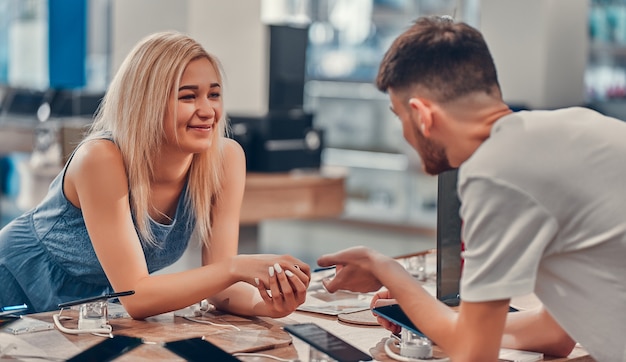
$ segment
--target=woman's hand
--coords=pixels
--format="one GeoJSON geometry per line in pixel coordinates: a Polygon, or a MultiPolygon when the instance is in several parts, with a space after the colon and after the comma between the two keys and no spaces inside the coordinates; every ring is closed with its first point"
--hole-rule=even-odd
{"type": "Polygon", "coordinates": [[[268,268],[269,286],[256,277],[257,287],[262,298],[269,315],[275,317],[281,317],[289,314],[305,301],[308,284],[308,276],[306,279],[306,285],[291,269],[285,269],[278,263],[273,264],[275,265],[268,268]]]}
{"type": "MultiPolygon", "coordinates": [[[[370,305],[371,309],[382,306],[394,304],[397,304],[397,300],[393,298],[391,294],[388,290],[384,289],[376,293],[372,299],[370,305]]],[[[400,333],[402,328],[386,319],[376,315],[377,321],[381,326],[395,334],[400,333]]]]}
{"type": "Polygon", "coordinates": [[[242,280],[256,286],[264,303],[257,305],[259,314],[275,317],[282,317],[289,314],[305,301],[306,293],[310,280],[310,266],[298,259],[288,255],[239,255],[237,264],[239,269],[238,273],[242,274],[242,280]]]}

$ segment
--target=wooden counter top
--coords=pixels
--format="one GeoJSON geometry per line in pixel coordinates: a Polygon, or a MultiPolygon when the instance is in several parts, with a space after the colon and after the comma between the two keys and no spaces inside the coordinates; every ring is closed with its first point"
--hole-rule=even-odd
{"type": "Polygon", "coordinates": [[[345,186],[345,175],[338,174],[328,175],[321,173],[302,173],[293,172],[289,173],[249,173],[247,177],[240,219],[241,224],[254,224],[266,219],[275,218],[314,218],[339,216],[343,212],[346,195],[345,186]]]}
{"type": "MultiPolygon", "coordinates": [[[[306,312],[295,312],[286,317],[278,319],[263,317],[242,317],[216,311],[195,319],[201,322],[187,320],[167,313],[142,320],[135,320],[125,317],[109,319],[109,323],[113,328],[113,333],[144,338],[144,344],[115,360],[118,361],[144,361],[148,362],[165,361],[182,361],[182,359],[162,347],[163,342],[203,336],[208,340],[230,353],[245,352],[254,352],[266,354],[285,359],[308,361],[309,346],[298,338],[294,338],[282,329],[283,325],[295,323],[315,323],[382,362],[397,362],[386,355],[383,345],[391,333],[380,326],[348,323],[338,320],[338,316],[332,316],[306,312]],[[205,322],[218,323],[212,325],[205,322]]],[[[0,343],[19,342],[15,354],[31,354],[34,347],[39,347],[39,354],[51,358],[68,358],[102,341],[103,338],[88,334],[72,335],[62,333],[56,329],[17,335],[4,334],[0,339],[0,343]]],[[[546,356],[543,361],[562,362],[595,362],[583,349],[577,346],[567,358],[559,358],[546,356]]],[[[77,310],[65,310],[63,314],[73,318],[62,323],[69,328],[77,328],[77,310]]],[[[48,312],[28,316],[51,323],[53,314],[58,312],[48,312]]],[[[247,361],[267,361],[268,358],[246,356],[241,359],[247,361]]],[[[370,312],[356,312],[366,315],[370,312]]]]}

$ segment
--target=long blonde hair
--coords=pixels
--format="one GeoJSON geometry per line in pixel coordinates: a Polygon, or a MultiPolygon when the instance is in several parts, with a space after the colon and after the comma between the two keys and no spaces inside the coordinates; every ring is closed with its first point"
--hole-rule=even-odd
{"type": "MultiPolygon", "coordinates": [[[[157,161],[156,156],[164,139],[164,130],[163,123],[166,112],[172,112],[174,123],[176,119],[176,110],[167,109],[171,99],[176,99],[180,80],[187,65],[193,60],[206,57],[214,67],[221,84],[223,77],[222,68],[218,60],[210,54],[197,42],[188,36],[181,33],[171,31],[155,33],[145,38],[136,45],[123,62],[112,80],[96,114],[87,139],[111,137],[120,149],[128,176],[130,204],[138,233],[144,241],[154,245],[156,242],[150,228],[150,183],[154,176],[153,167],[157,161]]],[[[211,232],[211,207],[219,194],[223,172],[223,140],[226,129],[226,116],[222,117],[218,122],[211,148],[205,152],[194,155],[188,175],[187,191],[184,202],[186,208],[193,210],[197,236],[209,247],[211,232]]]]}

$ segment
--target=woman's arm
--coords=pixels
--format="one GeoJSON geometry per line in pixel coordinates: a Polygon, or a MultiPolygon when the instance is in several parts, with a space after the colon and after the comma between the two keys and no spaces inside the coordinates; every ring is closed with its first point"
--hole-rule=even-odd
{"type": "Polygon", "coordinates": [[[336,275],[332,280],[325,282],[326,288],[331,292],[342,289],[364,292],[377,290],[383,285],[389,292],[387,296],[393,296],[412,322],[454,361],[496,361],[508,308],[508,300],[504,300],[476,303],[461,302],[458,314],[431,295],[404,267],[395,260],[371,249],[363,247],[354,247],[318,258],[319,266],[337,265],[336,275]]]}
{"type": "Polygon", "coordinates": [[[225,162],[228,166],[225,170],[222,193],[213,209],[212,239],[209,248],[203,247],[203,265],[209,266],[232,259],[232,274],[240,275],[239,279],[248,283],[237,283],[211,297],[211,301],[218,307],[233,313],[248,315],[284,316],[290,313],[304,301],[309,278],[308,266],[299,260],[290,256],[258,255],[237,255],[240,212],[245,184],[246,174],[244,153],[239,144],[228,139],[225,150],[225,162]],[[253,286],[255,274],[260,283],[273,291],[272,295],[283,296],[280,298],[269,298],[263,286],[262,292],[253,286]],[[269,269],[278,262],[282,270],[270,278],[269,269]]]}
{"type": "MultiPolygon", "coordinates": [[[[67,197],[73,204],[81,209],[91,241],[99,261],[114,290],[135,290],[135,295],[120,298],[126,310],[134,318],[139,319],[183,308],[210,296],[214,296],[241,280],[253,284],[256,277],[269,284],[268,267],[279,261],[275,257],[251,256],[236,256],[237,246],[239,212],[245,179],[245,164],[241,148],[232,141],[227,148],[227,162],[234,162],[227,167],[226,183],[228,190],[216,211],[214,241],[208,258],[203,256],[205,266],[177,273],[158,275],[149,275],[145,257],[132,218],[129,201],[127,176],[119,149],[110,141],[100,140],[85,143],[76,152],[67,170],[64,188],[67,197]]],[[[246,308],[238,305],[241,294],[235,293],[229,299],[238,301],[231,308],[252,314],[263,311],[250,306],[246,308]]],[[[304,272],[299,271],[300,279],[308,281],[304,272]]],[[[284,257],[284,262],[295,262],[295,258],[284,257]]],[[[308,267],[302,265],[304,271],[308,274],[308,267]]],[[[235,292],[244,287],[236,287],[235,292]]]]}
{"type": "Polygon", "coordinates": [[[128,313],[134,318],[142,318],[185,307],[225,289],[237,281],[238,277],[228,272],[231,268],[231,260],[224,260],[206,267],[168,275],[150,276],[138,236],[133,223],[129,203],[128,185],[127,176],[119,149],[112,142],[105,140],[89,141],[79,147],[68,167],[64,182],[64,191],[68,200],[81,209],[89,235],[99,261],[109,281],[116,291],[134,290],[136,294],[121,299],[128,313]]]}

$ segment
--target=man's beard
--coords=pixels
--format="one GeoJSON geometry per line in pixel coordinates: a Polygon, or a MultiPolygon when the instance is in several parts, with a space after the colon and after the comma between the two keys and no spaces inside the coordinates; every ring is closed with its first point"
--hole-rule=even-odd
{"type": "Polygon", "coordinates": [[[444,148],[441,144],[426,138],[417,130],[418,149],[417,150],[422,160],[424,170],[429,174],[435,175],[448,170],[453,169],[449,162],[444,148]]]}

